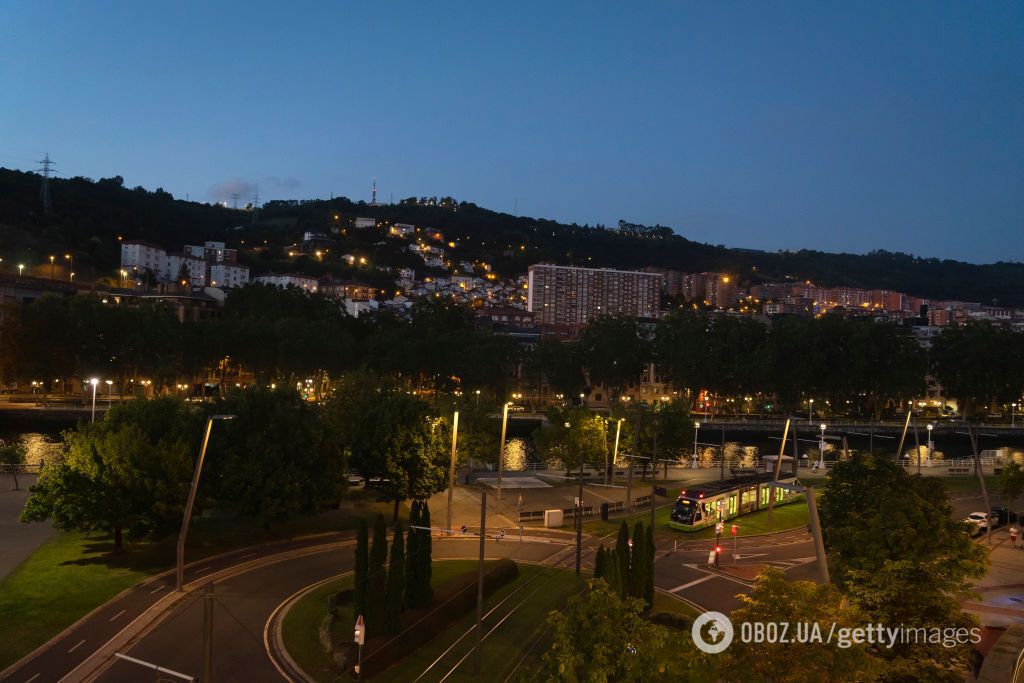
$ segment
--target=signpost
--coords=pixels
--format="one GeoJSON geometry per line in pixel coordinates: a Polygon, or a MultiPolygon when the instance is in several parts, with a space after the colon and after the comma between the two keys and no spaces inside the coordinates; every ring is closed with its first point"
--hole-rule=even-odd
{"type": "Polygon", "coordinates": [[[365,628],[363,615],[359,614],[354,629],[354,642],[358,644],[358,650],[357,663],[355,667],[355,671],[357,675],[357,680],[361,680],[361,655],[362,649],[365,639],[365,628]]]}
{"type": "Polygon", "coordinates": [[[734,552],[733,554],[734,566],[737,562],[738,540],[738,525],[734,524],[731,527],[731,531],[734,541],[734,552]]]}

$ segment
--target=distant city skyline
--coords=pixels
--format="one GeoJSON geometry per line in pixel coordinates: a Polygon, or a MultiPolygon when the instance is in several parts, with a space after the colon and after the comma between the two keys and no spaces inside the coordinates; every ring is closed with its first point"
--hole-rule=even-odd
{"type": "Polygon", "coordinates": [[[165,189],[184,199],[246,203],[257,190],[262,200],[338,197],[369,201],[374,176],[379,200],[450,195],[497,211],[583,224],[660,223],[695,241],[771,251],[806,249],[859,253],[880,249],[975,262],[1024,261],[1024,6],[1017,3],[829,6],[797,2],[780,5],[653,5],[519,3],[511,7],[407,4],[351,7],[317,4],[280,11],[276,5],[228,3],[215,6],[51,5],[24,2],[0,8],[0,76],[7,100],[0,112],[0,166],[33,171],[48,152],[60,177],[123,175],[126,185],[165,189]]]}

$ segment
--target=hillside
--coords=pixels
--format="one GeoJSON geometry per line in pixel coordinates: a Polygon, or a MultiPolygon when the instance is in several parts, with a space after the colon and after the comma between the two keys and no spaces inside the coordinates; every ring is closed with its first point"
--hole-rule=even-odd
{"type": "MultiPolygon", "coordinates": [[[[298,202],[270,201],[260,210],[260,223],[253,225],[250,212],[176,199],[166,192],[124,188],[120,178],[93,180],[83,178],[51,180],[52,213],[43,216],[39,199],[40,175],[0,168],[0,256],[6,262],[46,263],[48,255],[73,250],[79,272],[109,274],[118,266],[118,237],[147,240],[177,250],[184,244],[216,239],[240,248],[241,258],[258,272],[300,270],[313,274],[328,272],[351,275],[353,270],[335,261],[288,260],[281,249],[308,231],[324,232],[349,226],[356,215],[438,228],[458,243],[457,260],[485,260],[502,276],[523,273],[528,265],[539,261],[625,268],[657,266],[691,272],[718,270],[736,273],[743,284],[790,278],[811,280],[819,284],[891,289],[919,296],[1024,306],[1024,263],[979,265],[879,251],[865,255],[837,254],[808,251],[768,253],[701,244],[677,235],[631,236],[604,229],[494,212],[467,202],[406,200],[398,204],[373,206],[343,198],[298,202]]],[[[348,229],[337,249],[342,253],[364,253],[373,265],[396,266],[422,264],[413,255],[380,245],[376,234],[348,229]]],[[[359,276],[383,284],[388,278],[371,268],[363,268],[359,276]]]]}

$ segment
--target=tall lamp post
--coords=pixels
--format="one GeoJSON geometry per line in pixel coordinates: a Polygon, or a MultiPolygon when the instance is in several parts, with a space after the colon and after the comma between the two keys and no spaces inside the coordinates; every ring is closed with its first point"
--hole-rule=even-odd
{"type": "Polygon", "coordinates": [[[933,448],[932,433],[934,425],[930,423],[927,426],[928,437],[927,448],[927,455],[926,466],[930,468],[931,463],[933,448]]]}
{"type": "Polygon", "coordinates": [[[452,531],[452,515],[453,495],[455,483],[457,443],[459,412],[454,410],[452,441],[449,474],[448,500],[447,515],[447,526],[448,534],[451,535],[452,531]]]}
{"type": "MultiPolygon", "coordinates": [[[[508,415],[509,409],[513,402],[510,401],[503,404],[502,423],[499,448],[497,485],[497,492],[499,503],[502,498],[502,481],[506,435],[508,415]]],[[[514,394],[513,397],[518,397],[520,394],[514,394]]]]}
{"type": "Polygon", "coordinates": [[[197,461],[183,517],[181,528],[177,542],[176,563],[176,591],[181,592],[183,588],[184,562],[184,548],[197,489],[214,420],[227,420],[234,419],[236,415],[213,415],[208,419],[199,457],[197,461]]]}
{"type": "Polygon", "coordinates": [[[810,398],[808,404],[809,402],[808,417],[808,421],[811,422],[813,421],[813,407],[814,399],[810,398]]]}
{"type": "Polygon", "coordinates": [[[96,378],[91,378],[89,381],[92,387],[92,403],[91,418],[91,422],[95,423],[96,395],[97,387],[99,380],[96,378]]]}
{"type": "Polygon", "coordinates": [[[73,264],[73,255],[69,254],[64,255],[65,260],[69,261],[69,282],[72,280],[74,267],[73,264]]]}
{"type": "Polygon", "coordinates": [[[108,410],[111,406],[112,402],[112,388],[113,380],[106,380],[105,383],[108,388],[108,410]]]}
{"type": "Polygon", "coordinates": [[[694,433],[694,442],[693,457],[691,463],[691,468],[698,468],[698,437],[700,426],[700,422],[696,421],[694,423],[695,432],[694,433]]]}
{"type": "Polygon", "coordinates": [[[826,443],[825,440],[825,434],[827,427],[823,422],[820,426],[821,433],[819,441],[819,461],[818,465],[821,470],[825,468],[824,456],[826,443]]]}
{"type": "Polygon", "coordinates": [[[618,418],[616,425],[616,432],[613,450],[612,460],[610,468],[606,456],[605,471],[605,485],[611,485],[611,472],[615,465],[620,441],[621,428],[624,418],[618,418]]]}
{"type": "Polygon", "coordinates": [[[1011,428],[1015,427],[1015,413],[1016,407],[1019,405],[1016,403],[1012,403],[1011,406],[1011,428]]]}

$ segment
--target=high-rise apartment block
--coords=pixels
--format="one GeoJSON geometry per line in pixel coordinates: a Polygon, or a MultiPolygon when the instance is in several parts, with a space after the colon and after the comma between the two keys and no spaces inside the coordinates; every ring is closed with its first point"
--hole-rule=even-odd
{"type": "Polygon", "coordinates": [[[643,318],[655,318],[658,314],[662,275],[656,273],[537,264],[529,267],[527,306],[537,323],[552,325],[585,325],[603,315],[621,315],[643,318]]]}
{"type": "Polygon", "coordinates": [[[169,283],[185,280],[182,284],[194,286],[239,287],[248,284],[250,277],[249,267],[237,264],[237,253],[235,249],[226,249],[224,242],[207,242],[202,246],[186,245],[181,253],[169,252],[158,246],[140,241],[126,241],[121,244],[121,269],[143,273],[149,270],[158,282],[169,283]]]}

